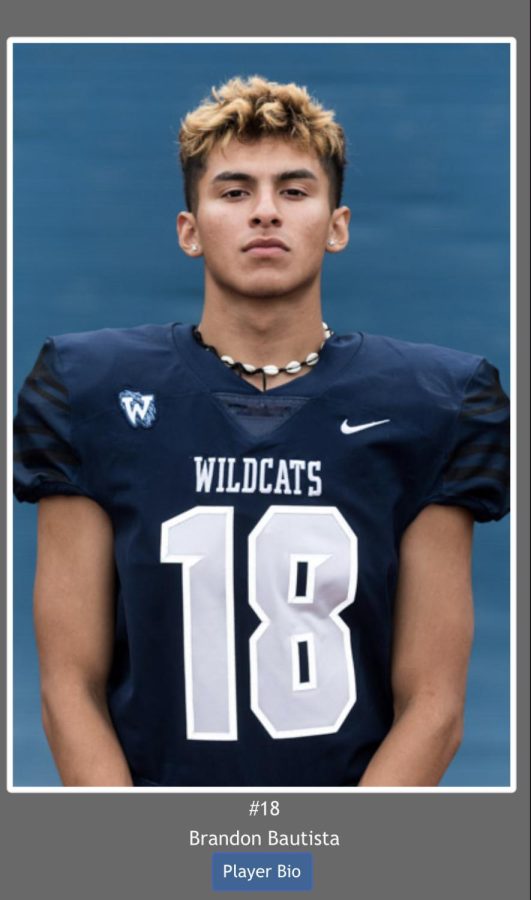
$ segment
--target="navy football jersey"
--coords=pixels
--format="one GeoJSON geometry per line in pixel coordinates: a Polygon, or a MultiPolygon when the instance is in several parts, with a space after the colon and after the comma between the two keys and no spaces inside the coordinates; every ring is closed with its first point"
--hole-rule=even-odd
{"type": "Polygon", "coordinates": [[[16,496],[31,502],[55,494],[84,495],[104,507],[113,523],[117,579],[114,658],[108,688],[110,714],[137,785],[320,786],[355,785],[392,724],[393,710],[390,680],[392,621],[401,535],[423,507],[432,503],[465,506],[480,521],[501,518],[508,509],[508,403],[494,368],[482,358],[450,350],[360,333],[331,337],[310,374],[262,393],[196,343],[190,325],[152,326],[69,335],[47,340],[21,392],[16,423],[16,496]]]}

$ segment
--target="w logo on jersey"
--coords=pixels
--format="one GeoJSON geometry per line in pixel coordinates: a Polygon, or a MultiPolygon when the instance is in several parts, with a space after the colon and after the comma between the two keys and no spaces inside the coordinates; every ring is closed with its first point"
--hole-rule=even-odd
{"type": "Polygon", "coordinates": [[[137,428],[139,425],[144,428],[148,428],[152,426],[156,419],[155,395],[151,394],[146,395],[130,390],[122,390],[119,395],[119,399],[120,405],[129,423],[132,427],[137,428]]]}

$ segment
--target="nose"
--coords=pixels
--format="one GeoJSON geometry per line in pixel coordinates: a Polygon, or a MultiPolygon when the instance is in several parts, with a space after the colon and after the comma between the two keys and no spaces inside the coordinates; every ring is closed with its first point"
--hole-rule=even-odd
{"type": "Polygon", "coordinates": [[[257,194],[255,204],[251,216],[251,224],[254,226],[277,226],[281,224],[281,217],[280,212],[276,203],[276,199],[273,192],[268,190],[264,190],[257,194]]]}

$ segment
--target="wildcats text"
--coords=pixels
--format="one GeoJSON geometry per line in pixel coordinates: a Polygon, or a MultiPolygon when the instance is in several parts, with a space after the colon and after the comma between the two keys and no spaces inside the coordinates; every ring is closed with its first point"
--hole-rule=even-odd
{"type": "Polygon", "coordinates": [[[194,456],[196,493],[253,493],[318,497],[322,492],[322,481],[320,476],[321,460],[277,459],[267,457],[258,459],[253,457],[212,457],[194,456]]]}

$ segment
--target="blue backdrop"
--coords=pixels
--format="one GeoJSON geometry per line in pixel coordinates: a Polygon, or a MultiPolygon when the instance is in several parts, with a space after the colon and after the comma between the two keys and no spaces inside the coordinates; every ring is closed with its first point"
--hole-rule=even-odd
{"type": "MultiPolygon", "coordinates": [[[[183,205],[175,142],[181,117],[217,84],[233,75],[261,74],[274,80],[302,82],[327,106],[334,108],[349,137],[349,165],[344,200],[352,209],[351,246],[346,253],[325,260],[324,316],[335,331],[363,330],[446,345],[487,356],[499,369],[506,389],[509,383],[509,45],[503,44],[18,44],[14,46],[14,311],[15,391],[20,387],[46,335],[147,322],[199,321],[202,292],[201,268],[178,251],[174,218],[183,205]]],[[[447,786],[505,786],[509,781],[509,531],[507,521],[478,527],[475,545],[476,636],[469,681],[465,741],[442,782],[447,786]]],[[[60,785],[40,724],[38,674],[31,611],[35,547],[35,508],[16,504],[14,528],[14,735],[15,785],[60,785]]]]}

